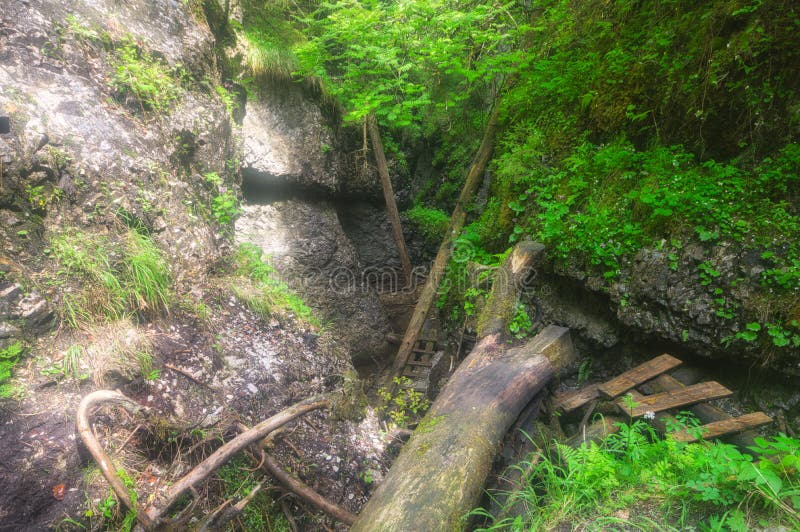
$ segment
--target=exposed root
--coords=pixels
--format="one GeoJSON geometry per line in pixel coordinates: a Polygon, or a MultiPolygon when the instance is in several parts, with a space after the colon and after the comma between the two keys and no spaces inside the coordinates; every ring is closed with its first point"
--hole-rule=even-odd
{"type": "Polygon", "coordinates": [[[306,501],[318,508],[331,517],[339,521],[348,525],[352,525],[355,520],[356,516],[352,513],[331,502],[320,495],[296,477],[283,470],[278,462],[269,454],[265,452],[264,468],[289,489],[294,493],[306,501]]]}
{"type": "MultiPolygon", "coordinates": [[[[328,395],[315,396],[287,408],[235,437],[218,449],[159,496],[147,508],[140,508],[133,504],[124,483],[117,474],[113,464],[94,434],[89,418],[91,408],[106,403],[115,403],[134,413],[144,408],[118,391],[101,390],[89,394],[82,400],[77,413],[77,428],[81,438],[99,466],[104,476],[123,505],[130,510],[135,511],[139,522],[145,530],[151,530],[157,527],[175,525],[174,521],[167,522],[163,517],[164,513],[183,495],[188,491],[196,494],[195,486],[206,479],[241,450],[265,438],[268,434],[296,418],[311,411],[329,406],[328,395]]],[[[254,490],[232,508],[230,517],[213,515],[205,522],[209,523],[212,518],[225,518],[226,522],[237,516],[252,499],[258,490],[254,490]]],[[[277,464],[273,464],[274,469],[281,471],[277,464]]],[[[265,463],[270,457],[265,455],[265,463]]],[[[306,499],[313,503],[315,499],[306,499]]],[[[318,498],[326,501],[311,491],[318,498]]]]}
{"type": "Polygon", "coordinates": [[[132,511],[136,512],[137,517],[144,528],[150,530],[154,525],[153,520],[140,508],[133,504],[125,485],[117,473],[115,467],[96,437],[92,429],[89,417],[92,408],[108,403],[117,404],[132,412],[142,409],[140,405],[117,391],[101,390],[90,393],[82,399],[77,412],[77,430],[83,442],[97,463],[103,475],[109,483],[112,489],[123,506],[132,511]]]}
{"type": "MultiPolygon", "coordinates": [[[[262,467],[267,471],[293,493],[325,513],[329,516],[345,524],[350,525],[355,521],[356,515],[350,512],[324,498],[298,478],[284,470],[276,460],[268,453],[260,448],[260,463],[258,467],[262,467]]],[[[247,431],[247,427],[242,424],[238,424],[240,430],[247,431]]]]}

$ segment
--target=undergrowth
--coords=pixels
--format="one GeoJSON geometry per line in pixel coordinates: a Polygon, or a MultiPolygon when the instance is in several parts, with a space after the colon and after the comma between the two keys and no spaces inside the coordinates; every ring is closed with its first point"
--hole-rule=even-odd
{"type": "MultiPolygon", "coordinates": [[[[798,529],[800,521],[800,440],[782,434],[766,439],[757,437],[749,455],[734,446],[720,442],[681,443],[670,438],[660,438],[646,421],[638,420],[628,424],[619,424],[620,433],[610,435],[600,442],[573,448],[557,442],[548,448],[534,453],[530,459],[515,466],[525,480],[518,491],[496,493],[494,497],[503,503],[495,516],[485,509],[476,509],[471,515],[489,520],[485,530],[504,530],[595,529],[680,530],[684,529],[745,531],[755,527],[773,528],[780,526],[798,529]]],[[[672,429],[686,430],[684,425],[672,429]]]]}
{"type": "Polygon", "coordinates": [[[450,220],[450,216],[440,209],[430,208],[417,204],[405,212],[406,215],[411,223],[417,230],[421,234],[430,242],[434,243],[438,243],[442,241],[449,226],[450,220]]]}
{"type": "Polygon", "coordinates": [[[263,252],[258,246],[247,243],[241,243],[233,257],[234,272],[239,276],[231,282],[234,294],[263,319],[267,319],[272,316],[288,314],[303,322],[319,328],[320,322],[315,316],[311,308],[282,281],[277,278],[275,269],[267,262],[262,259],[263,252]]]}
{"type": "Polygon", "coordinates": [[[25,350],[23,344],[19,341],[17,341],[0,350],[0,399],[12,397],[16,391],[15,387],[7,382],[12,376],[12,370],[20,360],[25,350]]]}
{"type": "MultiPolygon", "coordinates": [[[[262,489],[244,509],[238,519],[228,525],[227,530],[243,530],[247,531],[264,530],[271,530],[275,532],[288,532],[292,530],[291,526],[267,490],[262,489]]],[[[221,467],[217,475],[222,484],[222,490],[226,499],[241,499],[247,496],[257,484],[256,478],[251,471],[251,465],[244,458],[238,457],[233,459],[221,467]]]]}
{"type": "Polygon", "coordinates": [[[113,53],[112,65],[113,70],[110,81],[111,86],[116,90],[118,99],[124,103],[130,96],[138,103],[138,107],[144,112],[151,111],[157,113],[164,113],[168,111],[171,103],[180,96],[180,85],[173,70],[164,63],[136,44],[131,40],[124,40],[113,53]]]}

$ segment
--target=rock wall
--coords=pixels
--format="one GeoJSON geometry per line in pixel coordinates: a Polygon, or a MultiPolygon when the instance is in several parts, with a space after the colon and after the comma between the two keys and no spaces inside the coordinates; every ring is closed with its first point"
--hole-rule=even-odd
{"type": "MultiPolygon", "coordinates": [[[[590,277],[578,270],[564,271],[545,266],[533,282],[532,298],[542,309],[545,320],[569,326],[586,345],[590,352],[598,352],[628,344],[668,346],[680,353],[727,361],[733,365],[761,367],[787,375],[800,375],[800,349],[791,343],[780,348],[771,341],[746,342],[736,338],[737,333],[746,330],[747,323],[761,321],[769,310],[769,303],[756,291],[765,265],[759,253],[726,243],[711,245],[693,241],[680,248],[642,249],[621,272],[619,279],[608,288],[603,279],[590,277]],[[702,263],[708,265],[707,273],[700,267],[702,263]]],[[[800,300],[790,298],[782,303],[797,314],[800,300]]]]}

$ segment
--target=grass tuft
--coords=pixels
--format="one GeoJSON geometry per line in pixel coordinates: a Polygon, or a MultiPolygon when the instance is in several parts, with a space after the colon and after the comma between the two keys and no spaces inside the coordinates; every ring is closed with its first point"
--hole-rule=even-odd
{"type": "Polygon", "coordinates": [[[247,243],[242,243],[238,248],[233,258],[233,267],[237,276],[232,282],[231,286],[235,296],[243,302],[253,311],[264,319],[274,316],[288,315],[308,324],[319,327],[320,323],[313,313],[312,309],[283,282],[275,277],[275,270],[269,263],[262,260],[262,250],[257,246],[247,243]]]}
{"type": "Polygon", "coordinates": [[[91,234],[71,228],[51,238],[52,251],[61,268],[56,282],[62,284],[77,279],[77,285],[63,295],[62,318],[72,327],[90,323],[108,323],[130,315],[153,317],[168,312],[170,304],[170,277],[167,265],[160,251],[149,237],[131,230],[113,240],[106,235],[91,234]]]}

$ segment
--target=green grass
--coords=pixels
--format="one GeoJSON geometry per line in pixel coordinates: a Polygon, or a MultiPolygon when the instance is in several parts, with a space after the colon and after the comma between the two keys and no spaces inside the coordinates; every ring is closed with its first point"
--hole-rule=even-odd
{"type": "Polygon", "coordinates": [[[60,268],[57,282],[65,283],[69,280],[78,280],[78,286],[63,294],[62,316],[69,325],[76,328],[82,323],[107,323],[127,316],[152,317],[168,312],[171,298],[171,281],[168,267],[163,255],[150,238],[133,230],[114,236],[91,234],[72,228],[51,237],[51,248],[60,268]]]}
{"type": "Polygon", "coordinates": [[[25,350],[23,345],[20,341],[16,341],[0,351],[0,398],[8,398],[13,396],[15,392],[15,388],[6,382],[11,378],[13,369],[17,364],[23,355],[25,350]]]}
{"type": "MultiPolygon", "coordinates": [[[[289,532],[291,527],[286,518],[266,490],[262,489],[244,509],[237,524],[232,523],[228,525],[228,530],[244,530],[248,531],[263,530],[271,530],[277,532],[289,532]]],[[[253,473],[248,471],[252,466],[241,457],[237,457],[221,467],[218,473],[218,477],[222,483],[222,491],[226,499],[241,499],[248,495],[257,483],[253,473]]]]}
{"type": "Polygon", "coordinates": [[[236,23],[232,23],[239,37],[243,50],[242,64],[245,75],[260,81],[288,81],[293,79],[293,74],[298,68],[297,58],[292,50],[292,45],[303,38],[294,28],[292,18],[286,15],[288,6],[282,6],[280,2],[267,2],[245,1],[243,5],[244,16],[241,27],[236,23]]]}
{"type": "Polygon", "coordinates": [[[269,263],[262,260],[262,250],[257,246],[247,243],[242,243],[238,248],[233,258],[233,267],[237,276],[232,283],[232,289],[235,295],[257,314],[265,319],[275,315],[289,315],[301,321],[317,327],[321,325],[310,307],[283,282],[276,278],[274,269],[269,263]]]}
{"type": "Polygon", "coordinates": [[[628,425],[621,425],[619,433],[607,437],[599,444],[594,443],[575,449],[559,443],[533,456],[537,458],[515,465],[525,480],[521,490],[496,494],[504,500],[503,507],[496,517],[483,509],[474,510],[473,515],[488,519],[486,530],[549,530],[563,525],[571,528],[615,526],[646,530],[678,530],[697,526],[701,530],[746,530],[756,527],[774,527],[781,525],[796,530],[800,525],[800,440],[781,435],[767,439],[757,438],[751,455],[740,452],[736,447],[719,442],[682,443],[658,437],[646,421],[640,420],[628,425]]]}

